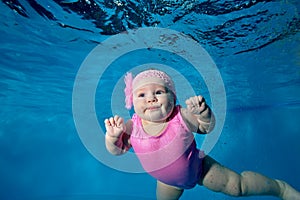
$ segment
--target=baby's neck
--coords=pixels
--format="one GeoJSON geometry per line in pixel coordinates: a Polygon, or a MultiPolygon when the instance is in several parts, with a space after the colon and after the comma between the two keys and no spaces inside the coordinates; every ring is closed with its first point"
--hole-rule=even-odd
{"type": "Polygon", "coordinates": [[[161,134],[165,129],[167,124],[167,121],[166,120],[157,122],[154,122],[150,121],[142,120],[142,123],[144,131],[149,135],[153,136],[157,136],[161,134]]]}

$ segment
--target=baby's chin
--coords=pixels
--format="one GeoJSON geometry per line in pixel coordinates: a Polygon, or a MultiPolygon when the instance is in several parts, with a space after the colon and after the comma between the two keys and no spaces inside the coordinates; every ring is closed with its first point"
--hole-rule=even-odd
{"type": "Polygon", "coordinates": [[[142,119],[146,121],[159,123],[160,122],[165,122],[166,117],[165,119],[165,117],[161,117],[149,116],[140,116],[142,119]]]}
{"type": "Polygon", "coordinates": [[[147,121],[158,123],[161,122],[165,122],[167,119],[171,114],[171,112],[167,113],[157,113],[153,112],[150,114],[146,114],[142,117],[140,117],[144,120],[148,120],[147,121]]]}

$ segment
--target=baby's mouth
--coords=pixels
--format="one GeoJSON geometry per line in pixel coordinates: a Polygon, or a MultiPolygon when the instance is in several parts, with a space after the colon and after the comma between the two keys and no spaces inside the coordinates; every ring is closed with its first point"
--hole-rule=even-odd
{"type": "Polygon", "coordinates": [[[146,108],[146,110],[153,111],[161,108],[159,107],[161,106],[150,106],[146,108]]]}

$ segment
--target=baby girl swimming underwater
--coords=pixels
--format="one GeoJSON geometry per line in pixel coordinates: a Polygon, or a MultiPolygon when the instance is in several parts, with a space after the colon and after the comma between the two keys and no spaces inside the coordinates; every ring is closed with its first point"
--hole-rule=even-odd
{"type": "Polygon", "coordinates": [[[123,118],[117,115],[111,117],[105,120],[106,133],[105,138],[106,147],[109,152],[115,155],[120,155],[126,153],[131,147],[133,149],[146,172],[147,172],[157,180],[156,196],[158,200],[172,200],[179,199],[185,189],[189,189],[195,187],[195,185],[202,185],[213,191],[218,192],[237,197],[241,196],[264,195],[275,196],[285,200],[300,200],[300,193],[284,181],[272,179],[258,173],[250,171],[246,171],[239,174],[222,165],[209,156],[204,154],[201,150],[197,149],[193,133],[208,134],[214,128],[215,120],[214,114],[201,95],[191,97],[186,100],[186,108],[176,104],[176,92],[174,83],[170,76],[161,70],[150,69],[141,72],[134,78],[130,72],[125,77],[125,96],[126,108],[130,110],[133,105],[134,113],[131,119],[125,122],[123,118]]]}

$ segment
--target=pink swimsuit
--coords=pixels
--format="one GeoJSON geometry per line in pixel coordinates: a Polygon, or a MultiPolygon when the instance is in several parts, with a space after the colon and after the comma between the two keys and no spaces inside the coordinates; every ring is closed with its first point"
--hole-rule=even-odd
{"type": "Polygon", "coordinates": [[[202,152],[197,149],[193,134],[187,127],[181,116],[180,110],[180,106],[177,106],[174,110],[166,127],[160,135],[156,136],[150,136],[143,130],[141,118],[135,114],[132,116],[133,126],[132,134],[130,138],[131,144],[143,167],[148,173],[161,182],[184,189],[188,189],[194,187],[197,183],[201,175],[202,169],[202,159],[203,157],[202,152]]]}

